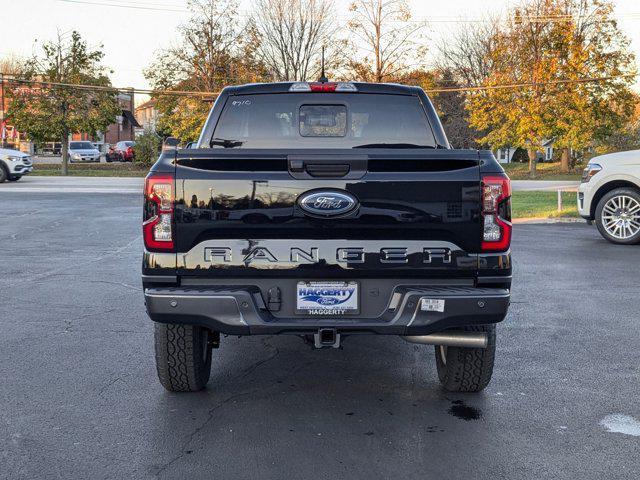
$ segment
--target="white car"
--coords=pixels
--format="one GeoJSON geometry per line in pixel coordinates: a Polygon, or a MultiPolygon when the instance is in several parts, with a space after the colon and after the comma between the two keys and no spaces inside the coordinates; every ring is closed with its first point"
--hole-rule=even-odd
{"type": "Polygon", "coordinates": [[[16,150],[0,148],[0,184],[7,180],[12,181],[17,181],[24,175],[30,173],[33,169],[31,156],[23,152],[16,150]]]}
{"type": "Polygon", "coordinates": [[[640,150],[605,155],[593,158],[584,170],[581,183],[578,192],[578,213],[589,222],[595,222],[599,231],[604,238],[614,243],[621,244],[633,244],[640,243],[640,150]]]}
{"type": "Polygon", "coordinates": [[[100,162],[100,153],[98,149],[96,149],[92,143],[88,141],[73,141],[69,143],[69,160],[71,163],[76,162],[100,162]]]}

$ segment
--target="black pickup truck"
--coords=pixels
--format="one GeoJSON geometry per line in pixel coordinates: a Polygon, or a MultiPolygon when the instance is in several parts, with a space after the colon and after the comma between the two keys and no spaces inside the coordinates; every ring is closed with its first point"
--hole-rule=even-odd
{"type": "Polygon", "coordinates": [[[511,273],[510,181],[489,151],[451,149],[433,105],[421,88],[387,84],[327,82],[292,82],[227,87],[217,98],[197,144],[192,149],[165,149],[145,180],[143,283],[147,312],[155,324],[156,363],[161,384],[170,391],[194,391],[204,388],[209,378],[213,351],[224,336],[296,334],[317,348],[340,346],[347,336],[365,334],[395,335],[419,344],[435,345],[436,370],[444,388],[453,391],[478,391],[487,386],[492,374],[496,341],[495,324],[505,319],[510,299],[511,273]]]}

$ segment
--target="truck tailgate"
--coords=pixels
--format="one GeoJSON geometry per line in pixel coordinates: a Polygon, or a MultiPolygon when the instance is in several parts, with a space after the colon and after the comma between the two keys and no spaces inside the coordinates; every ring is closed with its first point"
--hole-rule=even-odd
{"type": "Polygon", "coordinates": [[[481,237],[479,157],[477,151],[457,150],[410,150],[324,151],[279,151],[277,155],[249,150],[196,149],[179,151],[176,158],[176,239],[178,274],[182,276],[218,277],[273,275],[274,269],[286,277],[334,278],[387,276],[404,277],[421,276],[471,277],[476,276],[481,237]],[[301,194],[316,191],[346,191],[357,200],[358,206],[346,215],[325,218],[307,214],[299,205],[301,194]]]}

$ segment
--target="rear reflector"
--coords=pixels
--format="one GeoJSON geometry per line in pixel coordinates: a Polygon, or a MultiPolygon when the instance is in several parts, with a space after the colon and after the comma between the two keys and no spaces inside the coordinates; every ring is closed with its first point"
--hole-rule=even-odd
{"type": "Polygon", "coordinates": [[[174,194],[174,179],[172,175],[164,174],[150,173],[145,180],[145,189],[143,221],[143,235],[145,246],[149,251],[172,251],[174,247],[173,234],[174,194]]]}
{"type": "Polygon", "coordinates": [[[482,206],[483,226],[482,251],[491,251],[495,252],[508,250],[510,246],[512,229],[511,218],[511,187],[509,178],[505,175],[489,175],[482,178],[482,206]]]}

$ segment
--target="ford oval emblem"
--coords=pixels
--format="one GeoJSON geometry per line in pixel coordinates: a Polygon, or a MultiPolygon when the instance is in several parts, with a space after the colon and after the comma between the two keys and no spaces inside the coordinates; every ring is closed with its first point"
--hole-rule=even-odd
{"type": "Polygon", "coordinates": [[[352,195],[345,191],[321,190],[314,190],[316,191],[307,192],[300,196],[298,202],[301,209],[307,213],[314,215],[326,217],[344,215],[354,210],[358,204],[358,200],[352,195]]]}

